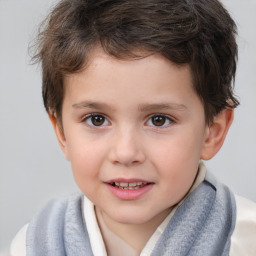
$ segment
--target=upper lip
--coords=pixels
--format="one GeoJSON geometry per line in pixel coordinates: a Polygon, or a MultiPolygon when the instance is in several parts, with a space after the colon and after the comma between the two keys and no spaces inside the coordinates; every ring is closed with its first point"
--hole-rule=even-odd
{"type": "Polygon", "coordinates": [[[131,178],[133,179],[119,178],[115,178],[117,179],[112,179],[105,182],[106,183],[110,184],[115,183],[136,183],[143,182],[141,183],[151,184],[155,182],[153,182],[141,179],[131,178]]]}

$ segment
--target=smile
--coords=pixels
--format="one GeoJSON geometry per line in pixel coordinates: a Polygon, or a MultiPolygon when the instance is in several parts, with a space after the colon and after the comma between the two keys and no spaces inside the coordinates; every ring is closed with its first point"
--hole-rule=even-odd
{"type": "Polygon", "coordinates": [[[141,180],[137,180],[131,179],[133,180],[122,179],[118,179],[116,180],[112,180],[106,183],[105,183],[112,194],[119,199],[124,200],[136,200],[142,197],[148,193],[154,186],[154,183],[141,180]]]}
{"type": "Polygon", "coordinates": [[[147,185],[149,183],[143,182],[112,182],[111,185],[115,187],[120,189],[131,190],[136,190],[141,188],[147,185]]]}

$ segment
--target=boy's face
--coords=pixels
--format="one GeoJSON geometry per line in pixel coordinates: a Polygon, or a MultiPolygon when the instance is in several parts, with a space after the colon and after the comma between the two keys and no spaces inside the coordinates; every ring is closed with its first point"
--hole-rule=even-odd
{"type": "Polygon", "coordinates": [[[67,159],[71,162],[74,177],[80,189],[102,212],[106,219],[115,222],[137,224],[164,218],[169,213],[169,209],[183,198],[191,187],[197,173],[199,161],[204,149],[205,141],[209,133],[209,129],[205,122],[204,109],[202,103],[192,87],[192,80],[190,70],[187,65],[178,67],[159,55],[154,55],[138,60],[118,60],[111,57],[98,50],[91,59],[88,67],[79,73],[68,75],[65,79],[65,94],[63,104],[63,124],[64,136],[59,135],[62,147],[67,159]]]}

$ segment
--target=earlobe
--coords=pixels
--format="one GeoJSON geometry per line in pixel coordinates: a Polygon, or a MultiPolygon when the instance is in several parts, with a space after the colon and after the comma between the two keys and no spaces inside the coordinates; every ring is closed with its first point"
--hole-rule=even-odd
{"type": "Polygon", "coordinates": [[[64,153],[67,160],[69,160],[66,144],[66,140],[62,127],[60,127],[60,125],[55,115],[56,114],[49,114],[49,118],[51,122],[55,132],[55,134],[57,138],[59,144],[61,148],[64,153]]]}
{"type": "Polygon", "coordinates": [[[208,130],[205,139],[203,149],[201,155],[201,159],[205,160],[209,160],[210,159],[219,151],[223,144],[226,137],[228,131],[232,123],[234,115],[234,109],[223,109],[219,114],[215,116],[212,123],[208,128],[208,130]]]}

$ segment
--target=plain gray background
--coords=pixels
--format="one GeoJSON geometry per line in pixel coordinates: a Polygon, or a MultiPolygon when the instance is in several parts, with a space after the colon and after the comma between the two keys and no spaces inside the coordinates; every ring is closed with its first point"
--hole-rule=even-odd
{"type": "MultiPolygon", "coordinates": [[[[35,36],[37,27],[55,1],[51,0],[0,0],[0,158],[0,254],[7,249],[12,238],[19,229],[32,218],[35,213],[52,197],[61,194],[67,194],[77,190],[73,180],[69,163],[65,159],[57,144],[54,133],[43,107],[41,96],[41,86],[40,67],[29,65],[28,45],[35,36]]],[[[222,149],[214,159],[206,163],[209,168],[221,180],[233,189],[236,193],[256,201],[256,99],[256,31],[256,0],[223,0],[223,2],[237,23],[239,32],[238,40],[239,46],[239,59],[236,83],[236,92],[240,99],[241,103],[235,114],[235,120],[222,149]]]]}

